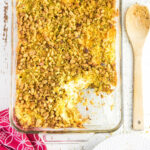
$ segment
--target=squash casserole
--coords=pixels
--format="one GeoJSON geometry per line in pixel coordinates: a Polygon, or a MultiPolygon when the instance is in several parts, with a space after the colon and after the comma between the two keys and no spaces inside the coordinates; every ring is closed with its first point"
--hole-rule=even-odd
{"type": "Polygon", "coordinates": [[[82,128],[84,123],[87,119],[82,116],[77,108],[77,104],[83,101],[80,92],[84,89],[93,88],[97,94],[102,92],[110,95],[117,83],[117,78],[115,54],[115,45],[116,33],[115,18],[117,15],[117,11],[115,7],[115,0],[17,0],[16,9],[17,13],[18,35],[17,57],[16,82],[16,97],[15,114],[18,124],[24,128],[44,127],[57,128],[64,128],[73,127],[82,128]]]}

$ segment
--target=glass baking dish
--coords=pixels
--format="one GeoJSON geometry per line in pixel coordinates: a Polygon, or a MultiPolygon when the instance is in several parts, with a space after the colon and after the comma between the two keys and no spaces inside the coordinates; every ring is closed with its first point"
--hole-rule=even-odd
{"type": "Polygon", "coordinates": [[[57,129],[47,128],[40,128],[24,129],[20,127],[17,123],[15,116],[14,110],[16,97],[16,50],[18,38],[17,33],[17,28],[16,5],[16,0],[12,0],[12,55],[11,59],[12,57],[11,76],[11,103],[9,111],[10,115],[9,114],[10,118],[11,125],[19,131],[26,133],[106,133],[111,132],[117,130],[120,126],[122,122],[123,117],[122,112],[123,114],[122,99],[122,92],[121,73],[122,69],[121,68],[121,41],[122,37],[121,26],[121,0],[116,0],[116,7],[119,11],[119,14],[117,18],[116,16],[116,27],[117,31],[116,38],[116,59],[117,75],[118,81],[117,86],[112,94],[108,95],[107,96],[106,94],[104,98],[99,97],[101,96],[96,96],[96,95],[91,88],[90,90],[90,94],[88,94],[86,90],[82,92],[84,92],[84,96],[88,99],[94,99],[94,105],[89,105],[88,107],[88,111],[86,111],[80,103],[78,106],[78,108],[83,116],[85,116],[89,115],[91,120],[87,122],[84,126],[86,128],[61,128],[57,129]]]}

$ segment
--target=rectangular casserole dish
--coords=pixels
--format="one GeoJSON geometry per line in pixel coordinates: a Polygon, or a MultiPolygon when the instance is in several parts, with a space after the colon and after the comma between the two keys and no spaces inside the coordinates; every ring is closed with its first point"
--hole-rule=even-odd
{"type": "Polygon", "coordinates": [[[84,97],[90,100],[91,98],[94,99],[94,105],[89,105],[88,107],[88,111],[85,111],[85,110],[82,105],[78,104],[78,108],[83,116],[90,116],[90,121],[83,126],[86,128],[61,128],[57,129],[49,128],[40,128],[24,129],[20,126],[17,123],[15,116],[14,109],[16,101],[16,63],[17,65],[16,56],[16,51],[18,39],[17,30],[17,26],[16,5],[16,0],[12,0],[12,55],[11,78],[11,102],[10,109],[9,113],[11,125],[19,131],[27,133],[37,133],[41,132],[48,133],[104,133],[111,132],[116,130],[120,127],[122,120],[123,114],[122,116],[123,111],[122,104],[122,94],[121,73],[121,40],[122,36],[121,31],[121,0],[116,0],[116,7],[119,11],[119,14],[117,18],[116,16],[116,31],[117,29],[116,36],[116,60],[117,76],[118,80],[117,85],[113,93],[102,98],[100,96],[96,96],[92,89],[90,89],[90,94],[87,94],[86,90],[82,92],[85,92],[84,97]]]}

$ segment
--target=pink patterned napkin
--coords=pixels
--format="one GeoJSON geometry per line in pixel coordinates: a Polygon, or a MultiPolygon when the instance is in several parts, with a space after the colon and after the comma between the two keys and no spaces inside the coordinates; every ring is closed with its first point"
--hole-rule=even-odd
{"type": "Polygon", "coordinates": [[[7,109],[0,112],[0,150],[47,150],[46,146],[45,145],[37,134],[24,134],[17,131],[10,126],[9,117],[8,109],[7,109]]]}

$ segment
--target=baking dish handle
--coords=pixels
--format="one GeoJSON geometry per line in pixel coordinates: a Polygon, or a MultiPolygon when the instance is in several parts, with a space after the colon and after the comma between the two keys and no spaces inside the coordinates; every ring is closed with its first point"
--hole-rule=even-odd
{"type": "Polygon", "coordinates": [[[76,144],[86,142],[95,134],[93,133],[73,133],[71,134],[40,134],[41,139],[42,137],[43,142],[47,143],[56,144],[58,143],[63,144],[76,144]]]}

